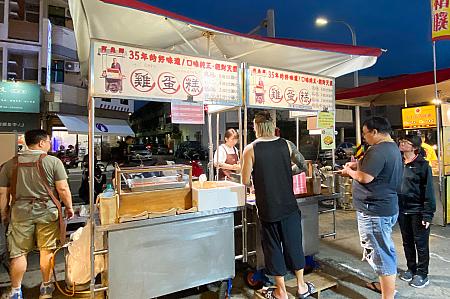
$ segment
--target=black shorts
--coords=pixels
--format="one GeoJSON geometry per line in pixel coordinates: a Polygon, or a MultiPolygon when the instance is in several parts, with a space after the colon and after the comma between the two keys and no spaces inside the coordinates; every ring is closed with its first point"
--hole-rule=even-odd
{"type": "Polygon", "coordinates": [[[303,269],[305,265],[305,259],[302,244],[302,236],[301,217],[300,210],[279,221],[275,222],[265,222],[261,221],[261,239],[264,256],[265,266],[267,274],[275,276],[282,276],[286,275],[288,269],[293,272],[303,269]]]}

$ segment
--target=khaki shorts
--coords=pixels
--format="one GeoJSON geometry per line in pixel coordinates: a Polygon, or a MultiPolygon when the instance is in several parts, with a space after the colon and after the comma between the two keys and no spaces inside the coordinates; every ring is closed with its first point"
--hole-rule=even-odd
{"type": "Polygon", "coordinates": [[[9,225],[7,234],[8,246],[11,258],[19,257],[26,254],[35,249],[36,245],[39,250],[51,250],[56,249],[59,238],[59,229],[58,212],[51,202],[51,207],[47,206],[48,203],[43,203],[39,202],[31,203],[27,201],[17,201],[14,205],[11,212],[11,221],[9,225]]]}

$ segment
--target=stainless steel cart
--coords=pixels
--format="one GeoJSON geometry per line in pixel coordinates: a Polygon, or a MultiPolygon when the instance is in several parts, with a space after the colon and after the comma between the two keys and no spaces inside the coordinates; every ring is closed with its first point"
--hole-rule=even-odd
{"type": "MultiPolygon", "coordinates": [[[[152,298],[203,285],[214,282],[228,280],[235,276],[234,232],[234,214],[239,208],[224,208],[218,210],[199,212],[103,226],[97,226],[97,232],[104,234],[107,253],[107,269],[105,277],[108,297],[112,299],[133,298],[152,298]]],[[[103,249],[99,254],[106,254],[103,249]]]]}

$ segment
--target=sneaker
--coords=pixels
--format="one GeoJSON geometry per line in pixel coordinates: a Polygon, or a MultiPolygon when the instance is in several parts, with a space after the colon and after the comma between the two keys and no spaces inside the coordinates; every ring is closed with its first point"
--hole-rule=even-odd
{"type": "Polygon", "coordinates": [[[42,283],[40,287],[40,294],[39,299],[48,299],[52,298],[52,295],[55,289],[55,287],[53,283],[46,284],[42,283]]]}
{"type": "MultiPolygon", "coordinates": [[[[18,292],[16,291],[11,290],[6,297],[6,298],[11,299],[23,299],[23,296],[21,288],[18,292]]],[[[3,295],[2,298],[4,298],[3,295]]]]}
{"type": "Polygon", "coordinates": [[[409,282],[413,279],[414,275],[410,270],[406,270],[408,271],[405,271],[399,275],[399,278],[404,281],[409,282]]]}
{"type": "Polygon", "coordinates": [[[414,275],[414,276],[412,280],[409,284],[411,286],[417,288],[423,288],[428,285],[430,281],[429,281],[428,277],[424,277],[420,275],[414,275]]]}

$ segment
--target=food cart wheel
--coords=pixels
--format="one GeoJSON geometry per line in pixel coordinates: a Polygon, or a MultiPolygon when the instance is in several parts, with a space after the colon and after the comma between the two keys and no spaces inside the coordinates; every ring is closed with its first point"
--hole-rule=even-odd
{"type": "Polygon", "coordinates": [[[264,286],[264,282],[259,272],[260,271],[247,270],[249,271],[244,272],[244,280],[247,285],[251,288],[256,290],[260,289],[264,286]]]}

